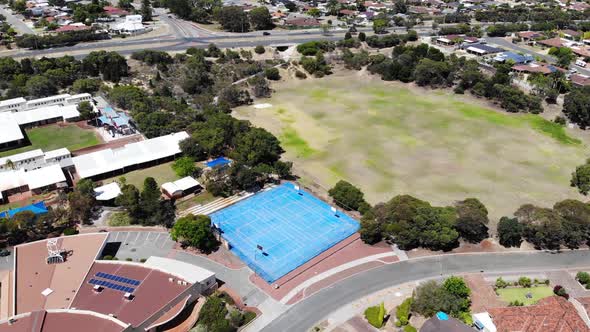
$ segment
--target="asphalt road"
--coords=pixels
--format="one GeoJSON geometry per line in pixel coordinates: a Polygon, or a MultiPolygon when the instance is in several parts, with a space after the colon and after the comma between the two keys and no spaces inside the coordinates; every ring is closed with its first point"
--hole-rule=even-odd
{"type": "MultiPolygon", "coordinates": [[[[495,44],[505,49],[510,50],[514,52],[519,52],[523,53],[530,54],[537,56],[545,60],[549,63],[553,63],[557,60],[552,56],[532,51],[531,49],[523,47],[517,44],[514,44],[500,37],[488,37],[487,40],[491,43],[495,44]]],[[[590,70],[577,66],[572,63],[569,68],[575,68],[580,73],[586,75],[590,75],[590,70]]]]}
{"type": "Polygon", "coordinates": [[[333,312],[346,304],[383,289],[412,281],[449,275],[471,272],[492,272],[496,273],[507,272],[547,271],[547,270],[590,266],[590,251],[582,250],[554,254],[542,252],[522,253],[451,255],[411,260],[383,266],[351,277],[325,289],[293,306],[261,331],[267,332],[286,331],[306,331],[333,312]]]}
{"type": "Polygon", "coordinates": [[[37,33],[33,30],[23,22],[20,18],[15,16],[3,6],[0,6],[0,14],[4,15],[6,17],[6,21],[11,25],[12,25],[17,32],[21,34],[33,34],[37,33]]]}

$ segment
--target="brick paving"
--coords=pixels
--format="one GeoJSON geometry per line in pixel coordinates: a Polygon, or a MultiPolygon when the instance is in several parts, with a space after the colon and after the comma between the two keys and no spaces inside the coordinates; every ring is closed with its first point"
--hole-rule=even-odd
{"type": "Polygon", "coordinates": [[[507,305],[507,304],[500,300],[499,296],[497,296],[491,285],[489,285],[481,274],[472,274],[464,276],[464,278],[471,290],[472,295],[471,298],[472,302],[471,309],[472,312],[477,313],[486,311],[490,308],[497,307],[501,307],[507,305]]]}

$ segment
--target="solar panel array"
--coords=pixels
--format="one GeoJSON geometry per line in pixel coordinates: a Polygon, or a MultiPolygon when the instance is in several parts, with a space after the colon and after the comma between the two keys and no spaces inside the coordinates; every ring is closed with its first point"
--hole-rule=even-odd
{"type": "Polygon", "coordinates": [[[125,286],[112,283],[108,281],[99,280],[95,279],[90,279],[89,282],[90,284],[97,285],[116,290],[128,293],[133,293],[135,289],[135,288],[125,286]]]}
{"type": "Polygon", "coordinates": [[[98,277],[118,282],[129,284],[135,286],[136,286],[140,285],[140,281],[133,279],[131,279],[114,275],[106,273],[100,272],[99,272],[94,275],[98,277]]]}

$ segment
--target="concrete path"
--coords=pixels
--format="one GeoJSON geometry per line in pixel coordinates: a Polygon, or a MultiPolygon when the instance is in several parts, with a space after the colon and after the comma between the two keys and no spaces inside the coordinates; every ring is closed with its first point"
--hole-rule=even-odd
{"type": "Polygon", "coordinates": [[[295,296],[302,290],[322,280],[330,277],[336,274],[354,267],[370,262],[379,260],[381,258],[394,256],[397,255],[393,252],[388,252],[365,257],[343,264],[324,272],[317,275],[307,280],[294,288],[286,295],[279,301],[283,304],[286,304],[295,296]]]}
{"type": "Polygon", "coordinates": [[[590,318],[584,306],[578,301],[574,298],[570,298],[570,300],[569,300],[574,306],[580,316],[587,326],[589,329],[590,327],[590,318]]]}

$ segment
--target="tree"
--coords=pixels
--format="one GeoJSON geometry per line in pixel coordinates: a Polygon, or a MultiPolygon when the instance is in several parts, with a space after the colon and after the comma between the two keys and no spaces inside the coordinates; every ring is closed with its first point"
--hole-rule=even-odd
{"type": "Polygon", "coordinates": [[[87,101],[84,101],[79,104],[78,103],[77,109],[79,113],[80,111],[80,118],[84,120],[90,120],[94,118],[95,117],[95,113],[91,104],[87,101]]]}
{"type": "Polygon", "coordinates": [[[561,67],[567,68],[570,64],[576,57],[576,56],[573,52],[569,47],[551,47],[548,53],[554,56],[558,59],[556,64],[561,67]]]}
{"type": "Polygon", "coordinates": [[[250,20],[252,27],[256,30],[268,30],[274,27],[270,13],[267,7],[261,6],[262,7],[257,7],[253,9],[249,12],[250,20]]]}
{"type": "Polygon", "coordinates": [[[57,88],[55,84],[51,80],[45,76],[41,75],[36,75],[27,80],[26,84],[26,88],[30,96],[37,97],[44,97],[57,94],[57,88]]]}
{"type": "Polygon", "coordinates": [[[312,8],[307,11],[307,15],[311,16],[312,17],[317,18],[321,16],[321,11],[319,9],[314,7],[315,8],[312,8]]]}
{"type": "Polygon", "coordinates": [[[185,156],[189,157],[194,160],[202,160],[206,158],[206,152],[203,147],[200,146],[195,138],[189,137],[179,143],[180,149],[185,156]]]}
{"type": "Polygon", "coordinates": [[[388,23],[386,19],[380,19],[375,19],[373,22],[373,29],[376,34],[381,34],[386,32],[386,28],[388,27],[388,23]]]}
{"type": "Polygon", "coordinates": [[[17,0],[13,2],[11,8],[16,12],[20,14],[23,14],[26,10],[27,9],[26,2],[25,0],[17,0]]]}
{"type": "Polygon", "coordinates": [[[455,276],[451,276],[444,281],[442,285],[445,290],[450,293],[458,297],[463,298],[467,298],[470,296],[471,292],[464,279],[460,277],[455,276]]]}
{"type": "Polygon", "coordinates": [[[216,15],[219,22],[224,30],[232,32],[246,32],[250,29],[250,24],[248,19],[248,15],[244,12],[242,8],[238,6],[225,6],[220,9],[216,15]]]}
{"type": "Polygon", "coordinates": [[[142,192],[140,196],[141,200],[142,209],[145,210],[147,215],[156,210],[159,201],[161,197],[161,194],[157,183],[153,177],[148,177],[144,180],[142,192]]]}
{"type": "Polygon", "coordinates": [[[150,0],[142,0],[142,4],[141,9],[142,20],[145,22],[152,21],[152,8],[150,0]]]}
{"type": "Polygon", "coordinates": [[[477,243],[488,237],[488,229],[487,225],[489,221],[488,216],[488,212],[485,206],[478,200],[474,198],[469,198],[454,204],[457,211],[457,215],[456,227],[461,237],[470,242],[477,243]]]}
{"type": "Polygon", "coordinates": [[[175,160],[171,167],[179,177],[194,176],[197,170],[197,168],[193,159],[189,157],[185,156],[175,160]]]}
{"type": "Polygon", "coordinates": [[[364,42],[366,39],[366,34],[364,32],[360,32],[358,36],[358,39],[362,42],[364,42]]]}
{"type": "Polygon", "coordinates": [[[585,87],[581,88],[576,88],[564,96],[563,112],[569,120],[578,125],[582,129],[586,129],[590,124],[590,87],[585,87]]]}
{"type": "Polygon", "coordinates": [[[498,235],[500,244],[505,247],[520,247],[522,240],[522,228],[517,218],[502,217],[499,222],[497,228],[498,235]]]}
{"type": "Polygon", "coordinates": [[[581,284],[585,285],[589,283],[590,283],[590,274],[586,272],[582,271],[581,271],[576,274],[576,278],[581,284]]]}
{"type": "Polygon", "coordinates": [[[79,181],[75,190],[68,194],[69,218],[71,221],[85,223],[90,223],[92,212],[92,210],[96,203],[94,193],[95,184],[90,179],[83,179],[79,181]]]}
{"type": "Polygon", "coordinates": [[[428,281],[417,287],[414,293],[414,299],[412,303],[412,311],[418,313],[427,317],[431,317],[440,311],[451,314],[454,317],[458,317],[464,312],[468,310],[470,303],[468,298],[458,296],[446,290],[445,287],[439,284],[435,281],[428,281]]]}
{"type": "Polygon", "coordinates": [[[346,181],[340,180],[335,186],[328,191],[329,195],[333,198],[336,205],[346,210],[359,210],[362,206],[366,212],[368,205],[364,199],[364,195],[362,191],[358,188],[346,181]]]}
{"type": "Polygon", "coordinates": [[[73,82],[72,87],[73,90],[78,93],[93,93],[97,92],[100,88],[102,82],[98,79],[86,78],[80,78],[73,82]]]}
{"type": "Polygon", "coordinates": [[[523,276],[518,279],[518,282],[519,286],[526,288],[531,287],[532,283],[531,279],[523,276]]]}
{"type": "Polygon", "coordinates": [[[200,215],[195,216],[191,214],[178,219],[172,228],[170,235],[174,241],[180,242],[184,245],[196,248],[204,252],[209,253],[219,245],[213,233],[211,226],[211,220],[208,216],[200,215]]]}
{"type": "Polygon", "coordinates": [[[590,164],[588,161],[583,165],[576,167],[576,170],[572,173],[572,177],[570,183],[571,187],[576,187],[581,194],[586,195],[590,192],[590,164]]]}
{"type": "Polygon", "coordinates": [[[125,184],[121,186],[121,194],[115,198],[115,205],[125,208],[133,224],[140,223],[142,217],[142,213],[140,203],[140,193],[138,189],[133,185],[129,184],[125,184]]]}
{"type": "Polygon", "coordinates": [[[265,49],[264,46],[260,45],[257,45],[254,50],[256,54],[263,54],[265,53],[265,49]]]}
{"type": "Polygon", "coordinates": [[[242,133],[235,138],[235,148],[232,152],[233,159],[245,165],[252,166],[263,163],[271,165],[278,161],[281,154],[285,151],[281,148],[280,143],[276,137],[267,131],[261,128],[252,128],[244,133],[242,133]]]}
{"type": "Polygon", "coordinates": [[[119,0],[117,4],[117,7],[125,10],[132,10],[134,9],[131,0],[119,0]]]}

